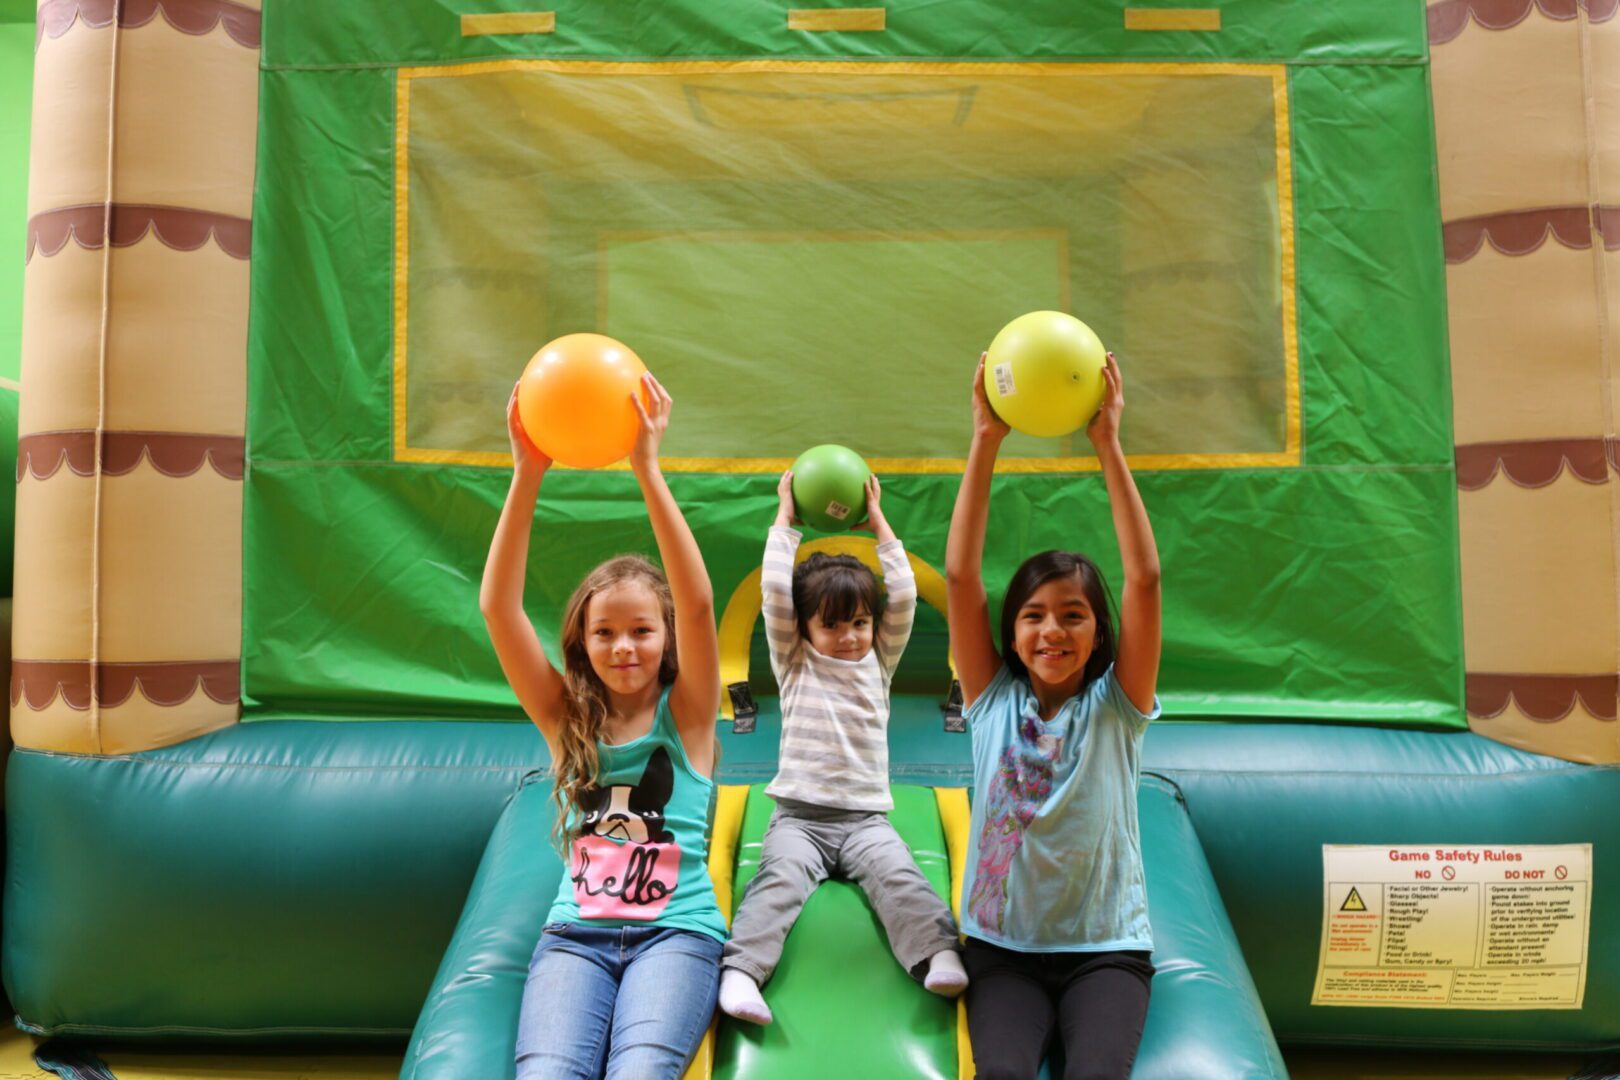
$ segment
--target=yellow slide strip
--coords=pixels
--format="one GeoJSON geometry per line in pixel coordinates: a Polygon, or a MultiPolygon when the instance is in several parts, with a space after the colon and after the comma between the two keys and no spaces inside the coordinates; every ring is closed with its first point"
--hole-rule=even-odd
{"type": "Polygon", "coordinates": [[[827,8],[823,9],[791,9],[788,13],[788,30],[798,31],[823,32],[829,31],[866,32],[882,31],[886,29],[886,8],[827,8]]]}
{"type": "MultiPolygon", "coordinates": [[[[732,898],[737,849],[748,793],[747,785],[723,785],[718,787],[709,852],[708,868],[719,908],[729,928],[733,906],[732,898]]],[[[717,1018],[711,1024],[682,1080],[711,1080],[713,1074],[717,1018]]]]}
{"type": "MultiPolygon", "coordinates": [[[[961,913],[960,906],[969,835],[970,807],[967,788],[934,788],[950,867],[950,901],[952,913],[960,925],[961,913]]],[[[973,1080],[975,1073],[964,999],[957,998],[958,1080],[973,1080]]]]}
{"type": "Polygon", "coordinates": [[[735,711],[729,694],[723,689],[736,683],[748,681],[751,641],[755,625],[761,613],[762,599],[761,568],[755,567],[734,590],[722,613],[717,633],[720,656],[719,666],[722,687],[721,712],[724,719],[735,720],[735,711]]]}
{"type": "Polygon", "coordinates": [[[1221,27],[1221,13],[1218,9],[1165,8],[1126,8],[1124,12],[1124,29],[1142,31],[1219,31],[1221,27]]]}
{"type": "Polygon", "coordinates": [[[738,842],[749,790],[746,785],[723,785],[718,788],[709,857],[709,871],[719,907],[729,927],[733,908],[733,890],[738,842]]]}
{"type": "Polygon", "coordinates": [[[463,37],[531,34],[549,34],[555,31],[556,15],[553,11],[475,14],[462,14],[461,19],[461,32],[463,37]]]}

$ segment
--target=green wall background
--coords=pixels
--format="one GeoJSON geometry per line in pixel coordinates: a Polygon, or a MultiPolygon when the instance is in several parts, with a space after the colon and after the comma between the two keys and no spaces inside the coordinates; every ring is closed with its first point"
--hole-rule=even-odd
{"type": "MultiPolygon", "coordinates": [[[[34,56],[35,0],[0,0],[0,467],[9,475],[15,464],[16,452],[21,343],[22,299],[26,237],[29,141],[34,56]]],[[[9,482],[0,485],[0,595],[11,596],[15,487],[9,482]]]]}
{"type": "Polygon", "coordinates": [[[34,6],[31,0],[0,0],[0,254],[0,352],[0,379],[14,382],[19,378],[22,296],[27,205],[28,155],[34,51],[34,6]]]}
{"type": "MultiPolygon", "coordinates": [[[[895,0],[892,34],[788,35],[778,11],[743,2],[579,7],[543,38],[462,37],[455,16],[435,0],[284,0],[265,11],[249,347],[248,471],[244,511],[243,718],[520,717],[477,614],[478,577],[510,475],[507,469],[394,462],[392,452],[393,192],[397,67],[515,55],[632,60],[715,57],[1212,60],[1270,61],[1287,65],[1293,148],[1304,459],[1297,469],[1162,470],[1138,474],[1166,568],[1165,652],[1160,694],[1175,719],[1226,717],[1463,726],[1460,598],[1442,249],[1422,7],[1396,0],[1328,8],[1276,0],[1225,0],[1221,35],[1124,35],[1118,9],[1035,0],[1012,18],[989,0],[895,0]]],[[[558,615],[575,582],[606,554],[653,548],[644,509],[628,474],[562,471],[545,482],[525,599],[543,637],[554,643],[558,615]]],[[[1120,573],[1102,478],[1094,474],[999,477],[985,568],[993,608],[1021,557],[1052,546],[1091,552],[1116,584],[1120,573]]],[[[758,563],[762,533],[773,513],[775,475],[679,474],[670,483],[701,543],[720,604],[758,563]]],[[[940,567],[958,475],[886,475],[888,516],[915,555],[940,567]]],[[[899,693],[939,693],[944,686],[942,625],[925,619],[896,678],[899,693]]],[[[771,691],[756,664],[756,692],[771,691]]]]}

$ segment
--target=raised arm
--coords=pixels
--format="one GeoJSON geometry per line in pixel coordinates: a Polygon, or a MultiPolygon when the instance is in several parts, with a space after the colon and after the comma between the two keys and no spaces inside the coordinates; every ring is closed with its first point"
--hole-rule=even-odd
{"type": "Polygon", "coordinates": [[[884,516],[881,506],[881,483],[874,473],[869,477],[866,488],[868,515],[867,525],[877,542],[876,550],[883,573],[887,599],[874,646],[885,674],[892,677],[907,644],[913,627],[917,596],[916,580],[903,546],[884,516]]]}
{"type": "Polygon", "coordinates": [[[1144,714],[1152,711],[1162,648],[1162,624],[1160,562],[1150,521],[1118,440],[1124,401],[1122,379],[1116,360],[1110,352],[1105,370],[1107,389],[1102,407],[1087,427],[1087,434],[1096,451],[1107,486],[1115,531],[1122,558],[1124,572],[1118,650],[1115,662],[1115,678],[1135,706],[1144,714]]]}
{"type": "Polygon", "coordinates": [[[642,376],[647,402],[644,408],[640,393],[630,395],[642,422],[629,462],[641,490],[674,602],[679,673],[671,693],[671,709],[685,748],[694,765],[706,773],[711,768],[720,692],[719,657],[713,589],[698,545],[665,480],[658,463],[658,450],[669,420],[673,399],[650,373],[642,376]]]}
{"type": "Polygon", "coordinates": [[[523,606],[527,559],[535,508],[541,483],[550,461],[526,436],[518,419],[516,388],[507,405],[507,423],[514,463],[512,483],[492,540],[480,589],[480,608],[500,665],[525,712],[538,727],[549,745],[554,741],[565,681],[548,659],[523,606]]]}
{"type": "Polygon", "coordinates": [[[792,594],[792,578],[798,546],[803,536],[791,526],[795,523],[793,498],[791,492],[792,474],[790,470],[784,473],[778,484],[778,512],[767,536],[761,571],[762,613],[771,664],[779,685],[800,641],[792,594]]]}
{"type": "Polygon", "coordinates": [[[983,387],[984,358],[982,354],[972,382],[973,435],[967,462],[952,516],[946,551],[946,569],[950,646],[966,704],[971,705],[995,677],[1001,665],[990,625],[986,593],[982,578],[982,560],[992,473],[999,446],[1010,430],[991,409],[983,387]]]}

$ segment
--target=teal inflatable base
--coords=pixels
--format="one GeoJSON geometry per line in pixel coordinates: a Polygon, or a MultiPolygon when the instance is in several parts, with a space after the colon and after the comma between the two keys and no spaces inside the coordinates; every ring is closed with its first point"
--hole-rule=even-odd
{"type": "Polygon", "coordinates": [[[500,809],[543,753],[537,731],[517,725],[293,723],[241,726],[159,751],[108,759],[15,750],[8,765],[3,975],[20,1028],[38,1035],[279,1038],[408,1035],[500,809]]]}
{"type": "Polygon", "coordinates": [[[1580,765],[1524,752],[1469,734],[1265,725],[1190,724],[1151,729],[1146,767],[1175,780],[1183,795],[1273,1028],[1283,1043],[1431,1048],[1458,1047],[1545,1050],[1613,1048],[1620,1042],[1620,896],[1602,884],[1620,852],[1620,769],[1580,765]],[[1584,1006],[1579,1009],[1476,1010],[1312,1006],[1311,1001],[1323,923],[1323,845],[1523,845],[1592,843],[1594,887],[1590,917],[1584,1006]]]}
{"type": "MultiPolygon", "coordinates": [[[[5,985],[23,1027],[35,1033],[154,1037],[406,1036],[422,1012],[495,825],[525,775],[544,765],[542,743],[525,723],[280,722],[243,725],[159,751],[105,759],[18,750],[9,765],[3,967],[5,985]]],[[[1144,828],[1160,783],[1182,794],[1184,812],[1272,1029],[1281,1043],[1597,1051],[1620,1045],[1620,896],[1601,884],[1620,847],[1620,769],[1583,766],[1517,751],[1474,735],[1306,725],[1154,724],[1144,746],[1144,828]],[[1322,844],[1591,844],[1597,884],[1591,908],[1585,1002],[1581,1009],[1499,1011],[1317,1007],[1309,1004],[1322,922],[1322,844]]],[[[970,780],[967,736],[943,732],[937,700],[910,697],[896,701],[890,776],[899,784],[962,786],[970,780]]],[[[764,702],[758,734],[723,734],[722,783],[754,783],[769,777],[776,746],[774,702],[764,702]]],[[[555,873],[543,821],[532,831],[535,873],[555,873]]],[[[1168,883],[1149,849],[1150,886],[1162,893],[1168,883]]]]}
{"type": "Polygon", "coordinates": [[[536,841],[548,837],[554,817],[549,783],[535,776],[521,786],[498,819],[468,893],[466,903],[418,1016],[400,1077],[503,1077],[515,1072],[514,1052],[520,1002],[528,967],[562,874],[562,862],[548,849],[545,857],[535,858],[536,841]]]}
{"type": "MultiPolygon", "coordinates": [[[[878,924],[857,906],[833,907],[842,898],[825,894],[854,887],[831,881],[813,898],[789,939],[782,966],[768,991],[780,1023],[762,1031],[722,1019],[714,1068],[718,1080],[791,1080],[823,1076],[955,1078],[954,1004],[930,996],[898,972],[878,924]],[[820,984],[820,995],[805,993],[806,977],[820,984]]],[[[1257,1080],[1288,1075],[1192,826],[1173,783],[1148,777],[1141,789],[1141,828],[1156,946],[1152,1001],[1134,1076],[1139,1080],[1257,1080]]],[[[466,1077],[511,1078],[518,1012],[529,960],[557,885],[560,864],[533,858],[533,838],[550,825],[546,786],[531,782],[513,799],[494,830],[454,937],[430,990],[402,1069],[401,1080],[459,1080],[466,1077]]],[[[927,790],[900,788],[893,819],[926,871],[942,859],[939,820],[927,821],[934,800],[927,790]]],[[[751,862],[769,808],[756,788],[745,820],[741,862],[751,862]]]]}

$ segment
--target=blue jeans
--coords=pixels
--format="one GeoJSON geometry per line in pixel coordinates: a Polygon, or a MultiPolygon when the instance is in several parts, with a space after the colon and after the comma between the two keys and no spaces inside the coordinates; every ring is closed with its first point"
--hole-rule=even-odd
{"type": "Polygon", "coordinates": [[[653,926],[600,928],[574,923],[548,923],[532,956],[520,1010],[516,1048],[516,1080],[678,1080],[699,1045],[715,1011],[722,943],[704,933],[653,926]]]}

